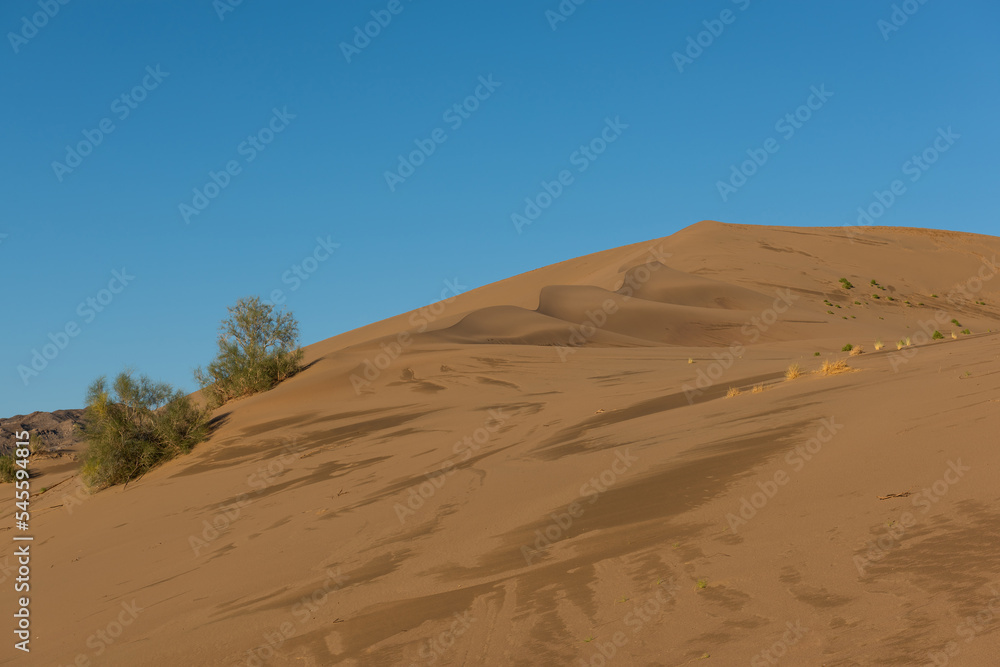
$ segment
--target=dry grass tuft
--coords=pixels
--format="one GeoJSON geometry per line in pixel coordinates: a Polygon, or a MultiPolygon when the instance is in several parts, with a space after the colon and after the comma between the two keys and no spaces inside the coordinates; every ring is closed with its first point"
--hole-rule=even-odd
{"type": "Polygon", "coordinates": [[[958,337],[958,336],[953,330],[951,333],[951,338],[953,339],[957,339],[958,337]]]}
{"type": "Polygon", "coordinates": [[[852,372],[855,370],[848,365],[847,361],[842,359],[832,363],[830,360],[826,360],[817,372],[822,375],[834,375],[847,372],[852,372]]]}
{"type": "Polygon", "coordinates": [[[850,351],[850,356],[858,356],[864,353],[864,349],[862,345],[859,345],[855,347],[850,351]]]}
{"type": "Polygon", "coordinates": [[[742,393],[740,389],[735,387],[729,387],[728,391],[725,398],[731,398],[739,395],[742,393]]]}
{"type": "Polygon", "coordinates": [[[884,348],[884,343],[880,340],[882,339],[879,339],[875,341],[874,346],[875,351],[879,351],[884,348]]]}
{"type": "Polygon", "coordinates": [[[765,391],[765,387],[763,383],[759,383],[755,385],[754,385],[751,393],[755,394],[762,393],[765,391]]]}
{"type": "Polygon", "coordinates": [[[797,378],[802,374],[800,365],[796,363],[792,363],[787,369],[785,375],[786,380],[793,380],[797,378]]]}

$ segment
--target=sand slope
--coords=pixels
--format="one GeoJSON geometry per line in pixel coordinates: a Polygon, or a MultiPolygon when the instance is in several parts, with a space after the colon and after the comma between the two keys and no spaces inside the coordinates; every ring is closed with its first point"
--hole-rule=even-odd
{"type": "Polygon", "coordinates": [[[79,654],[100,665],[662,664],[919,665],[944,657],[952,664],[996,665],[1000,620],[1000,446],[1000,281],[994,278],[1000,238],[924,230],[775,228],[703,222],[658,241],[615,249],[547,267],[310,346],[307,370],[270,392],[225,406],[211,441],[132,485],[91,496],[76,493],[74,478],[34,498],[36,546],[33,585],[36,638],[30,664],[72,664],[79,654]],[[855,371],[826,377],[812,372],[824,361],[848,358],[841,346],[863,343],[867,353],[848,359],[855,371]],[[806,374],[785,382],[784,369],[797,361],[806,374]],[[109,646],[97,633],[121,630],[109,646]],[[897,352],[895,342],[909,335],[913,345],[897,352]]]}

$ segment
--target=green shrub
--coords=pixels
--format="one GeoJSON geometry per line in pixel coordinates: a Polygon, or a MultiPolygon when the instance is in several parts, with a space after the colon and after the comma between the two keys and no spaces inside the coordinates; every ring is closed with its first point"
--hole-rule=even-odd
{"type": "Polygon", "coordinates": [[[853,349],[853,345],[849,343],[842,348],[842,351],[848,352],[852,350],[853,349]]]}
{"type": "Polygon", "coordinates": [[[5,483],[14,482],[15,480],[17,467],[14,458],[12,454],[4,454],[0,456],[0,482],[5,483]]]}
{"type": "Polygon", "coordinates": [[[967,329],[963,329],[960,333],[964,334],[965,335],[971,335],[971,333],[970,329],[966,328],[967,329]]]}
{"type": "Polygon", "coordinates": [[[841,278],[839,282],[840,282],[844,289],[852,289],[854,288],[853,284],[851,284],[849,280],[845,278],[841,278]]]}
{"type": "Polygon", "coordinates": [[[257,297],[239,299],[236,305],[228,308],[229,316],[221,324],[218,342],[219,352],[204,372],[200,367],[195,372],[195,378],[201,386],[211,406],[221,405],[230,400],[268,390],[299,371],[303,354],[298,345],[298,324],[290,312],[282,312],[257,297]]]}
{"type": "Polygon", "coordinates": [[[931,337],[935,340],[944,339],[944,335],[939,331],[935,330],[935,331],[931,337]]]}
{"type": "Polygon", "coordinates": [[[105,377],[98,378],[89,388],[82,432],[88,446],[81,471],[84,481],[90,486],[102,489],[136,479],[157,465],[177,455],[188,451],[208,435],[208,411],[194,406],[189,397],[165,383],[155,383],[145,376],[134,377],[130,370],[119,374],[110,388],[105,377]]]}
{"type": "Polygon", "coordinates": [[[958,318],[953,318],[951,321],[954,325],[958,327],[962,327],[962,326],[958,320],[956,319],[958,318]]]}

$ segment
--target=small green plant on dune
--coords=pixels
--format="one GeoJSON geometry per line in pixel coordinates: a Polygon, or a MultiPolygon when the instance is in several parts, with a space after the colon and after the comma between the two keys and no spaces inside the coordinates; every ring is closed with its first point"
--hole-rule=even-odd
{"type": "Polygon", "coordinates": [[[971,335],[972,331],[971,333],[970,329],[966,328],[967,329],[963,329],[960,333],[961,333],[965,335],[971,335]]]}
{"type": "Polygon", "coordinates": [[[5,483],[15,482],[16,477],[16,472],[18,468],[14,458],[12,454],[4,454],[0,456],[0,482],[5,483]]]}
{"type": "Polygon", "coordinates": [[[944,339],[944,335],[939,331],[935,330],[932,336],[932,339],[937,340],[939,340],[944,339]]]}
{"type": "Polygon", "coordinates": [[[939,298],[937,294],[931,294],[931,297],[934,298],[939,298]]]}
{"type": "Polygon", "coordinates": [[[857,305],[862,305],[862,302],[858,301],[854,301],[854,304],[857,305]]]}
{"type": "Polygon", "coordinates": [[[298,344],[299,330],[297,322],[290,312],[281,311],[257,297],[239,299],[235,306],[228,307],[229,315],[221,324],[216,357],[204,371],[200,368],[196,369],[195,376],[208,400],[210,406],[216,407],[230,400],[268,390],[300,371],[303,353],[298,344]]]}
{"type": "Polygon", "coordinates": [[[819,357],[817,356],[821,356],[821,353],[820,352],[816,352],[815,351],[814,356],[819,357]]]}
{"type": "Polygon", "coordinates": [[[177,455],[188,451],[208,435],[208,411],[195,406],[183,392],[173,390],[168,384],[154,382],[145,376],[134,377],[130,370],[119,374],[110,386],[104,377],[99,378],[89,387],[82,431],[88,446],[80,474],[88,486],[101,489],[135,480],[157,465],[177,455]]]}
{"type": "Polygon", "coordinates": [[[849,280],[845,278],[841,278],[839,282],[840,282],[844,289],[853,289],[854,287],[852,283],[849,280]]]}
{"type": "Polygon", "coordinates": [[[873,294],[871,295],[873,299],[879,299],[881,298],[880,295],[877,294],[873,294]]]}
{"type": "Polygon", "coordinates": [[[827,313],[831,315],[834,315],[834,312],[832,310],[828,310],[827,313]]]}
{"type": "Polygon", "coordinates": [[[876,287],[880,286],[876,279],[873,279],[870,281],[870,285],[876,287]]]}
{"type": "Polygon", "coordinates": [[[958,318],[953,318],[951,321],[954,325],[958,327],[962,327],[961,323],[956,319],[958,318]]]}
{"type": "Polygon", "coordinates": [[[853,345],[851,343],[847,343],[842,347],[842,351],[849,352],[853,349],[853,345]]]}
{"type": "Polygon", "coordinates": [[[707,579],[699,579],[696,584],[698,589],[706,589],[708,585],[708,583],[707,579]]]}

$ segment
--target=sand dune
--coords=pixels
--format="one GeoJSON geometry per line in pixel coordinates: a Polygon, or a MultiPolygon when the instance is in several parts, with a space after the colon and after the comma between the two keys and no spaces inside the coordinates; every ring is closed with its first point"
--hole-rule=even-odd
{"type": "Polygon", "coordinates": [[[619,248],[546,267],[311,345],[307,370],[271,391],[221,408],[221,425],[208,442],[130,485],[91,496],[77,492],[77,479],[38,477],[34,489],[60,482],[36,498],[33,664],[166,665],[765,665],[851,665],[996,664],[1000,621],[1000,493],[995,485],[1000,464],[1000,280],[996,280],[999,238],[928,230],[753,227],[704,221],[664,239],[619,248]],[[856,372],[825,376],[815,372],[824,360],[846,359],[856,372]],[[794,362],[805,374],[787,382],[783,373],[794,362]],[[846,343],[865,346],[857,357],[840,350],[846,343]]]}

